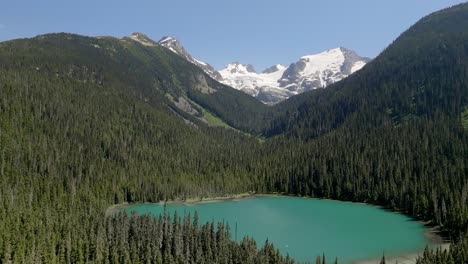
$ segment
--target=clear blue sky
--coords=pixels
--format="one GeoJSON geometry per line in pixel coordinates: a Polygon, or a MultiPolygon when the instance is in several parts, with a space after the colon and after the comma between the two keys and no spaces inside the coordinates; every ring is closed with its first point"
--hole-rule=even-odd
{"type": "Polygon", "coordinates": [[[253,64],[258,71],[278,63],[287,64],[295,61],[302,56],[341,46],[357,51],[362,56],[374,57],[401,33],[422,17],[432,12],[465,1],[447,0],[394,0],[390,1],[370,0],[328,0],[324,1],[298,0],[158,0],[131,1],[127,0],[27,0],[4,0],[0,8],[0,41],[54,32],[69,32],[92,36],[109,35],[119,37],[129,35],[133,32],[141,32],[156,40],[165,35],[177,37],[189,52],[195,57],[211,64],[218,69],[233,61],[253,64]]]}

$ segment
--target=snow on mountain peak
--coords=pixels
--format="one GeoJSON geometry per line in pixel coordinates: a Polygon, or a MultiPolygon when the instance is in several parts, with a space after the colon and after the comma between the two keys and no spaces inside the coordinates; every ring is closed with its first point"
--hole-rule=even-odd
{"type": "Polygon", "coordinates": [[[302,56],[301,59],[308,59],[313,58],[311,59],[318,57],[322,57],[337,56],[343,53],[341,47],[337,48],[335,48],[324,51],[320,53],[309,55],[302,56]]]}
{"type": "Polygon", "coordinates": [[[279,64],[272,66],[264,70],[265,71],[261,72],[266,74],[284,70],[287,68],[286,66],[279,64]]]}
{"type": "MultiPolygon", "coordinates": [[[[323,73],[331,71],[331,72],[336,73],[340,72],[341,67],[345,61],[345,57],[343,52],[341,48],[335,48],[322,52],[318,54],[303,56],[298,63],[299,63],[301,67],[298,67],[298,72],[302,77],[306,76],[321,75],[319,79],[320,83],[320,87],[325,87],[330,83],[327,83],[327,76],[323,76],[323,73]]],[[[343,78],[338,77],[332,80],[333,82],[343,78]]]]}
{"type": "Polygon", "coordinates": [[[281,77],[286,67],[281,65],[277,65],[270,67],[271,71],[265,71],[259,74],[255,70],[252,65],[235,62],[227,65],[227,67],[219,71],[223,79],[221,82],[232,87],[258,98],[264,102],[271,103],[277,102],[277,98],[286,98],[292,95],[289,91],[285,91],[284,89],[280,89],[278,81],[281,77]]]}
{"type": "Polygon", "coordinates": [[[159,42],[159,44],[161,44],[175,40],[175,39],[169,36],[164,36],[159,42]]]}
{"type": "Polygon", "coordinates": [[[160,45],[167,48],[173,52],[187,59],[189,58],[187,57],[191,57],[178,40],[172,37],[168,36],[165,36],[159,40],[158,43],[160,45]]]}
{"type": "Polygon", "coordinates": [[[339,47],[316,54],[308,55],[301,57],[299,61],[293,63],[288,67],[278,64],[266,69],[260,74],[248,69],[246,64],[235,63],[229,64],[225,69],[218,71],[223,78],[222,82],[235,88],[243,91],[256,97],[264,103],[273,104],[286,99],[291,96],[305,91],[319,88],[323,88],[344,78],[363,67],[370,59],[360,57],[354,52],[345,48],[339,47]]]}
{"type": "Polygon", "coordinates": [[[329,85],[345,78],[349,75],[363,67],[368,61],[368,59],[360,57],[353,51],[340,47],[339,47],[316,54],[304,56],[297,62],[290,65],[280,80],[280,87],[299,93],[305,91],[320,88],[324,88],[329,85]]]}
{"type": "Polygon", "coordinates": [[[249,64],[242,64],[238,62],[235,62],[228,64],[226,68],[221,71],[229,71],[229,73],[234,74],[241,74],[252,73],[256,73],[256,72],[253,66],[249,64]]]}

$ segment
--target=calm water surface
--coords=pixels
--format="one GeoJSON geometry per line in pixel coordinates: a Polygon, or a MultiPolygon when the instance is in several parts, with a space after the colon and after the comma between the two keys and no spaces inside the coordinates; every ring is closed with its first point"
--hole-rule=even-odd
{"type": "MultiPolygon", "coordinates": [[[[351,263],[355,261],[377,258],[381,257],[384,251],[386,256],[397,255],[422,250],[429,243],[424,237],[425,227],[421,224],[403,215],[389,212],[372,206],[342,202],[288,197],[260,197],[243,200],[189,205],[167,205],[168,211],[172,216],[177,209],[179,216],[197,211],[200,223],[211,221],[224,221],[230,223],[233,239],[237,223],[237,237],[240,241],[244,235],[252,237],[262,246],[266,238],[275,245],[281,252],[301,261],[314,261],[316,256],[325,253],[330,260],[338,257],[340,263],[351,263]]],[[[139,215],[148,214],[158,216],[163,213],[164,209],[163,205],[139,204],[126,207],[127,212],[135,211],[139,215]]]]}

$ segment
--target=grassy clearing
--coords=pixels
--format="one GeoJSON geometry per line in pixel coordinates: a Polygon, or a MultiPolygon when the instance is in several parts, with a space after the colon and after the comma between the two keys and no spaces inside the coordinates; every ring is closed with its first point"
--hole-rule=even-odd
{"type": "Polygon", "coordinates": [[[221,119],[215,116],[208,111],[204,108],[195,102],[188,98],[185,99],[191,104],[197,108],[202,110],[203,118],[207,121],[210,126],[222,127],[235,130],[237,130],[227,124],[221,119]]]}
{"type": "Polygon", "coordinates": [[[265,141],[265,137],[257,137],[245,132],[232,127],[226,123],[221,119],[210,112],[195,102],[191,100],[188,98],[185,99],[191,103],[191,104],[197,108],[202,110],[203,118],[207,121],[209,126],[217,127],[221,127],[234,130],[249,137],[255,137],[258,139],[259,143],[264,143],[265,141]]]}
{"type": "Polygon", "coordinates": [[[203,116],[207,121],[210,126],[225,127],[223,128],[231,129],[235,129],[233,128],[227,124],[222,120],[204,109],[203,110],[203,116]]]}

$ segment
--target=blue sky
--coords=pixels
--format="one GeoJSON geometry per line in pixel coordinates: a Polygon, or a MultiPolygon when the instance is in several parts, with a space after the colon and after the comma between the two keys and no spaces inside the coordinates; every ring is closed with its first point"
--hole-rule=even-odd
{"type": "Polygon", "coordinates": [[[109,35],[118,37],[127,36],[134,32],[141,32],[156,40],[166,35],[173,36],[180,40],[187,50],[195,57],[211,64],[218,69],[233,61],[253,64],[258,71],[278,63],[287,65],[304,55],[315,53],[341,46],[354,50],[363,56],[374,57],[396,38],[401,33],[424,16],[432,12],[465,1],[445,0],[395,0],[389,1],[367,0],[315,0],[289,0],[285,1],[269,0],[144,0],[137,1],[109,0],[81,0],[77,1],[63,0],[7,0],[2,3],[0,10],[0,41],[37,35],[52,32],[69,32],[92,36],[109,35]]]}

